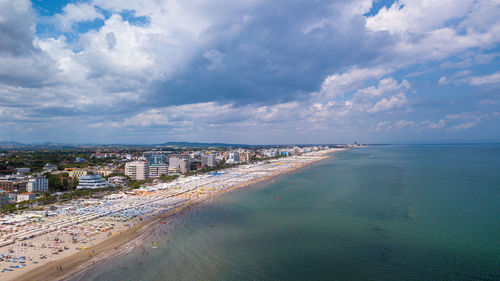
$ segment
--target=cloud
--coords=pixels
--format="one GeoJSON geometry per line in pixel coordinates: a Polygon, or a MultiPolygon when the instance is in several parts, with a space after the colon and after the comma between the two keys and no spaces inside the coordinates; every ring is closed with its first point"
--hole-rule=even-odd
{"type": "Polygon", "coordinates": [[[34,34],[35,24],[30,2],[26,0],[12,1],[0,0],[0,85],[11,85],[25,87],[39,87],[40,85],[48,83],[55,69],[53,60],[40,50],[37,45],[37,40],[34,34]]]}
{"type": "Polygon", "coordinates": [[[105,140],[109,137],[133,135],[147,139],[143,132],[148,129],[155,132],[150,137],[165,137],[164,128],[172,135],[202,138],[209,134],[234,136],[231,132],[241,132],[239,128],[257,131],[270,140],[307,140],[309,135],[318,135],[325,141],[359,135],[369,138],[372,131],[423,130],[434,133],[467,123],[484,124],[497,117],[492,112],[494,103],[480,100],[497,101],[497,95],[490,86],[475,92],[475,87],[497,85],[500,79],[496,70],[500,37],[499,4],[495,1],[428,1],[402,0],[372,12],[372,1],[294,1],[174,0],[114,1],[94,0],[68,4],[52,16],[44,16],[44,37],[40,36],[41,18],[28,1],[0,1],[0,104],[3,113],[0,117],[2,124],[10,123],[0,137],[20,136],[29,138],[28,131],[49,137],[66,134],[66,124],[73,122],[88,132],[99,131],[101,135],[91,133],[87,135],[105,140]],[[470,117],[451,118],[454,112],[477,112],[470,117]],[[60,131],[50,136],[46,132],[49,124],[60,131]],[[23,130],[15,128],[15,122],[23,122],[23,130]],[[137,17],[146,19],[138,24],[137,17]],[[87,24],[93,28],[78,28],[87,24]]]}
{"type": "Polygon", "coordinates": [[[103,20],[104,16],[100,13],[97,10],[92,4],[86,3],[81,2],[76,4],[70,3],[63,7],[62,13],[55,16],[58,22],[61,29],[65,31],[70,31],[74,24],[82,22],[90,22],[99,19],[103,20]]]}
{"type": "Polygon", "coordinates": [[[474,86],[478,86],[488,84],[496,84],[500,83],[500,72],[496,72],[494,73],[489,75],[479,76],[473,76],[469,77],[464,80],[469,84],[474,86]]]}
{"type": "Polygon", "coordinates": [[[447,77],[443,76],[444,77],[441,77],[438,81],[437,85],[440,86],[449,84],[449,81],[447,77]]]}
{"type": "Polygon", "coordinates": [[[463,15],[469,12],[470,6],[475,2],[472,0],[454,0],[432,1],[406,0],[397,0],[388,8],[384,7],[375,15],[367,19],[367,27],[375,31],[388,31],[392,33],[418,33],[430,31],[443,27],[446,22],[455,19],[463,17],[463,15]]]}
{"type": "Polygon", "coordinates": [[[422,124],[423,126],[418,130],[428,129],[435,130],[439,129],[443,129],[446,131],[451,132],[469,129],[475,127],[483,122],[483,121],[496,119],[500,114],[500,112],[486,112],[475,111],[471,112],[464,112],[453,114],[448,114],[442,119],[437,122],[423,122],[422,124]]]}
{"type": "Polygon", "coordinates": [[[352,91],[361,87],[369,80],[378,79],[393,71],[388,68],[354,68],[349,71],[339,74],[330,75],[323,81],[321,89],[321,94],[328,97],[334,97],[337,95],[342,94],[346,92],[352,91]]]}
{"type": "Polygon", "coordinates": [[[406,94],[401,93],[396,95],[389,98],[384,98],[377,102],[369,111],[370,112],[377,113],[375,112],[390,110],[390,109],[397,108],[401,107],[407,103],[407,99],[405,95],[406,94]]]}
{"type": "Polygon", "coordinates": [[[0,53],[2,56],[9,55],[17,56],[30,53],[34,50],[33,41],[35,37],[33,33],[35,27],[33,14],[31,12],[31,5],[29,1],[19,0],[21,1],[16,1],[0,0],[0,53]]]}
{"type": "Polygon", "coordinates": [[[466,122],[468,123],[464,123],[453,126],[448,129],[451,131],[465,130],[476,126],[478,124],[475,122],[466,122]]]}
{"type": "Polygon", "coordinates": [[[415,126],[417,124],[413,121],[405,120],[400,120],[392,123],[388,121],[379,122],[376,127],[375,130],[378,131],[383,131],[381,130],[390,131],[396,129],[398,130],[409,127],[415,126]]]}
{"type": "Polygon", "coordinates": [[[434,129],[441,129],[445,127],[446,125],[446,120],[442,119],[437,122],[432,122],[427,125],[426,126],[425,128],[436,130],[434,129]]]}

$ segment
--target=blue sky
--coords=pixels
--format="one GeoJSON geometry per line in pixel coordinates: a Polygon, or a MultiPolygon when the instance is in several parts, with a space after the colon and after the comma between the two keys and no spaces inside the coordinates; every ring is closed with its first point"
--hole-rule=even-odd
{"type": "Polygon", "coordinates": [[[168,0],[14,1],[0,0],[0,140],[39,142],[159,143],[169,141],[227,142],[260,144],[273,143],[348,143],[355,141],[367,143],[500,142],[500,3],[496,0],[389,1],[225,0],[168,0]]]}

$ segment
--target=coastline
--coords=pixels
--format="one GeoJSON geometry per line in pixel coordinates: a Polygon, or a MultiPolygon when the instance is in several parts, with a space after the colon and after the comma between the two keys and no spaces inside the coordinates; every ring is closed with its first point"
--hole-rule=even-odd
{"type": "Polygon", "coordinates": [[[319,155],[308,161],[296,163],[292,166],[264,176],[238,184],[232,185],[225,189],[216,191],[200,197],[187,201],[182,205],[163,214],[158,214],[147,220],[143,221],[132,227],[118,234],[105,239],[94,245],[86,249],[44,264],[37,267],[27,272],[20,272],[16,275],[10,276],[7,280],[63,280],[73,277],[81,276],[98,264],[118,255],[125,254],[133,248],[143,243],[143,241],[155,233],[157,228],[161,227],[160,220],[170,221],[176,216],[182,215],[184,211],[196,208],[208,200],[244,187],[248,187],[260,183],[272,180],[277,177],[296,172],[317,162],[331,157],[336,152],[345,149],[334,149],[336,150],[325,151],[319,155]]]}

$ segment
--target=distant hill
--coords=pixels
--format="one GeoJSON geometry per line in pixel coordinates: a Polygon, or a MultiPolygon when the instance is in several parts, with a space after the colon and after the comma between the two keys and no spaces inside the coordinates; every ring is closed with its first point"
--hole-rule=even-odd
{"type": "Polygon", "coordinates": [[[11,141],[0,141],[0,146],[22,146],[26,144],[24,144],[19,142],[11,141]]]}
{"type": "MultiPolygon", "coordinates": [[[[29,143],[24,143],[13,141],[0,141],[0,147],[7,149],[63,149],[80,148],[84,147],[89,148],[125,148],[142,147],[146,148],[150,147],[173,146],[191,148],[207,148],[211,147],[226,148],[240,147],[245,148],[283,147],[290,146],[290,144],[281,144],[259,145],[241,144],[219,143],[189,142],[168,142],[160,144],[126,144],[122,143],[112,144],[86,143],[81,143],[77,144],[73,143],[55,143],[51,142],[29,143]]],[[[307,146],[309,145],[295,144],[299,146],[307,146]]]]}
{"type": "Polygon", "coordinates": [[[173,146],[192,147],[249,147],[254,145],[241,144],[237,144],[219,143],[210,143],[190,142],[166,142],[168,143],[160,144],[161,145],[165,145],[165,146],[169,145],[173,146]]]}

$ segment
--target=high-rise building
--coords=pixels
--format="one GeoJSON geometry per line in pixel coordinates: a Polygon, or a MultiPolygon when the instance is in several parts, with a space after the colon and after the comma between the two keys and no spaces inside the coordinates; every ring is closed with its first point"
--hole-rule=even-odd
{"type": "Polygon", "coordinates": [[[161,176],[162,175],[167,175],[168,173],[168,166],[165,164],[151,164],[149,168],[149,176],[152,178],[157,178],[161,176]]]}
{"type": "Polygon", "coordinates": [[[145,180],[149,178],[150,171],[149,170],[149,166],[150,168],[149,162],[145,161],[134,161],[130,162],[125,163],[125,175],[130,176],[132,180],[145,180]]]}
{"type": "Polygon", "coordinates": [[[29,192],[38,192],[36,191],[44,192],[48,190],[48,181],[46,178],[42,177],[37,177],[39,178],[30,178],[27,183],[26,186],[26,190],[29,192]]]}
{"type": "Polygon", "coordinates": [[[252,158],[253,154],[253,152],[246,151],[244,152],[240,152],[240,161],[244,162],[251,163],[252,158]]]}
{"type": "Polygon", "coordinates": [[[166,155],[162,154],[153,154],[149,156],[149,159],[150,165],[159,164],[166,164],[166,155]]]}
{"type": "Polygon", "coordinates": [[[169,160],[169,174],[171,170],[173,173],[176,169],[178,173],[184,174],[190,171],[190,164],[189,157],[186,157],[179,156],[175,157],[170,157],[169,160]]]}
{"type": "Polygon", "coordinates": [[[201,160],[202,166],[205,167],[213,167],[217,165],[216,160],[216,158],[214,154],[204,154],[206,155],[202,155],[201,160]]]}
{"type": "Polygon", "coordinates": [[[240,161],[239,153],[235,151],[233,151],[229,153],[229,159],[225,162],[228,163],[239,163],[240,161]]]}

